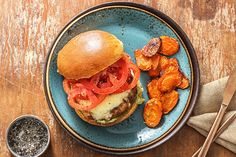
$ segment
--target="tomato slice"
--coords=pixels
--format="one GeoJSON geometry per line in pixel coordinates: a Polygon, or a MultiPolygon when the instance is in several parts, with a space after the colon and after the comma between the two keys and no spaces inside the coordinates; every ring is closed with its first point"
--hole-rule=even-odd
{"type": "Polygon", "coordinates": [[[140,71],[138,67],[132,63],[130,57],[125,55],[125,56],[109,67],[101,72],[87,79],[74,80],[64,79],[63,83],[63,87],[65,91],[68,95],[68,101],[71,107],[80,110],[85,110],[89,111],[95,107],[105,99],[108,94],[122,92],[126,90],[134,88],[137,84],[140,75],[140,71]]]}
{"type": "Polygon", "coordinates": [[[68,101],[70,106],[75,109],[82,110],[90,110],[97,106],[100,103],[98,102],[102,99],[98,99],[94,93],[90,90],[87,89],[84,85],[80,83],[76,83],[70,91],[69,90],[68,97],[68,101]]]}
{"type": "Polygon", "coordinates": [[[64,91],[68,94],[72,88],[73,85],[79,81],[68,79],[64,79],[63,81],[63,85],[64,91]]]}
{"type": "Polygon", "coordinates": [[[113,93],[117,90],[123,85],[124,85],[127,79],[128,75],[128,68],[127,61],[126,57],[124,57],[118,61],[114,64],[109,67],[105,70],[97,74],[91,78],[90,84],[92,88],[92,91],[98,94],[109,94],[113,93]]]}
{"type": "Polygon", "coordinates": [[[129,63],[129,68],[131,71],[132,74],[133,72],[133,77],[132,81],[129,85],[128,88],[131,89],[135,87],[136,86],[140,76],[140,71],[138,67],[132,63],[130,65],[129,63]]]}
{"type": "Polygon", "coordinates": [[[92,86],[90,82],[90,79],[80,79],[79,82],[84,85],[87,89],[92,89],[92,86]]]}
{"type": "Polygon", "coordinates": [[[129,75],[124,85],[115,92],[116,93],[120,93],[133,88],[136,86],[140,76],[140,71],[138,67],[132,63],[131,63],[128,65],[129,69],[129,75]]]}
{"type": "Polygon", "coordinates": [[[64,89],[68,94],[73,88],[78,88],[73,86],[78,86],[77,83],[81,84],[79,86],[83,85],[83,87],[89,90],[95,94],[95,96],[100,96],[96,99],[98,99],[103,98],[101,99],[102,101],[105,97],[106,95],[110,94],[115,93],[119,93],[124,91],[130,89],[134,88],[137,84],[138,80],[140,76],[140,71],[138,67],[132,63],[132,62],[129,56],[126,55],[112,65],[110,66],[106,69],[87,79],[81,79],[75,82],[76,83],[71,83],[67,80],[65,79],[63,83],[64,89]],[[101,96],[99,95],[105,95],[105,96],[101,96]]]}

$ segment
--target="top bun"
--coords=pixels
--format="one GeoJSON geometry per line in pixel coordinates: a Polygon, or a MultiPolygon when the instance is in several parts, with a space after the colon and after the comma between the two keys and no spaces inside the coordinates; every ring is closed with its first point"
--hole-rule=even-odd
{"type": "Polygon", "coordinates": [[[123,43],[113,35],[107,32],[102,31],[98,30],[95,30],[82,33],[73,38],[62,48],[58,54],[57,63],[59,73],[68,79],[76,79],[76,80],[84,78],[88,78],[103,70],[117,61],[124,55],[123,43]]]}

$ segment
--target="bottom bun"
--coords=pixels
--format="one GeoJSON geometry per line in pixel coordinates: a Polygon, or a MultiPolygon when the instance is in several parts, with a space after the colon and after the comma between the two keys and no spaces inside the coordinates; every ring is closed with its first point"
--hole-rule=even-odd
{"type": "Polygon", "coordinates": [[[102,126],[111,126],[119,123],[123,121],[132,115],[136,109],[138,105],[135,103],[133,104],[132,104],[128,111],[127,111],[121,115],[107,122],[102,123],[101,121],[101,123],[96,121],[97,120],[92,119],[87,116],[83,112],[78,110],[77,112],[76,110],[76,112],[81,119],[88,123],[93,124],[91,125],[102,126]]]}

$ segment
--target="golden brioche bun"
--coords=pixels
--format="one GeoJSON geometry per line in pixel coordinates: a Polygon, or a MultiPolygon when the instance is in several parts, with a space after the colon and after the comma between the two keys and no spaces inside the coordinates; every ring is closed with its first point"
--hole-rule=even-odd
{"type": "Polygon", "coordinates": [[[113,35],[107,32],[98,30],[95,30],[82,33],[73,38],[62,48],[58,54],[57,63],[59,73],[68,79],[77,79],[88,78],[103,70],[117,61],[124,55],[123,45],[122,42],[113,35]]]}
{"type": "Polygon", "coordinates": [[[124,113],[118,117],[117,118],[116,120],[109,122],[104,123],[100,123],[96,121],[95,120],[90,118],[87,116],[85,116],[87,115],[82,113],[84,112],[80,110],[76,110],[77,115],[83,120],[88,123],[93,124],[91,125],[102,126],[112,126],[121,122],[125,120],[133,114],[136,109],[138,105],[135,103],[133,104],[132,104],[130,108],[124,113]]]}

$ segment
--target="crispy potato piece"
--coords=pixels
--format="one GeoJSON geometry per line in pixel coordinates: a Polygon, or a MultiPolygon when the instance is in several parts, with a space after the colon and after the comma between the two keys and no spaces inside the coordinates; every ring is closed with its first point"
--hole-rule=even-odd
{"type": "Polygon", "coordinates": [[[162,70],[165,69],[168,65],[169,59],[167,57],[163,56],[161,56],[160,58],[160,62],[159,65],[160,63],[160,67],[162,70]]]}
{"type": "Polygon", "coordinates": [[[158,69],[152,69],[148,71],[148,75],[151,77],[155,77],[159,76],[160,72],[158,69]]]}
{"type": "Polygon", "coordinates": [[[152,68],[148,71],[148,75],[151,77],[156,77],[160,75],[162,70],[161,66],[164,64],[166,64],[168,60],[165,56],[162,56],[158,54],[156,54],[156,55],[152,57],[152,68]]]}
{"type": "Polygon", "coordinates": [[[159,64],[161,56],[158,54],[155,55],[151,57],[152,65],[152,69],[157,69],[159,66],[159,64]]]}
{"type": "Polygon", "coordinates": [[[160,37],[162,42],[161,49],[161,50],[162,51],[158,52],[164,55],[170,56],[173,55],[178,52],[179,48],[179,45],[176,39],[173,38],[168,36],[162,36],[160,37]]]}
{"type": "Polygon", "coordinates": [[[181,84],[177,85],[178,88],[184,89],[188,87],[189,85],[189,81],[187,77],[186,79],[186,76],[181,72],[179,67],[178,60],[175,58],[166,59],[168,60],[167,62],[165,58],[164,58],[164,65],[162,67],[162,72],[163,74],[174,73],[172,72],[176,73],[180,73],[180,74],[182,77],[181,84]]]}
{"type": "Polygon", "coordinates": [[[179,68],[180,67],[171,65],[167,67],[163,72],[163,74],[175,73],[179,73],[179,68]]]}
{"type": "Polygon", "coordinates": [[[143,48],[142,54],[147,57],[151,57],[153,56],[160,51],[161,45],[161,39],[159,38],[152,38],[143,48]]]}
{"type": "Polygon", "coordinates": [[[162,66],[162,73],[167,74],[167,73],[176,72],[179,70],[179,66],[178,62],[176,58],[172,58],[168,59],[163,58],[164,62],[162,66]]]}
{"type": "Polygon", "coordinates": [[[177,86],[177,87],[181,89],[185,89],[189,87],[189,81],[187,77],[182,73],[181,72],[182,76],[181,84],[177,86]]]}
{"type": "Polygon", "coordinates": [[[169,92],[176,88],[176,86],[180,85],[182,80],[182,76],[181,73],[177,72],[174,72],[170,73],[162,75],[158,81],[158,89],[162,92],[169,92]]]}
{"type": "Polygon", "coordinates": [[[168,68],[170,66],[174,66],[179,67],[178,60],[175,58],[171,58],[169,59],[163,56],[162,59],[162,69],[164,70],[168,68]]]}
{"type": "Polygon", "coordinates": [[[175,58],[170,58],[169,60],[168,58],[168,62],[166,66],[166,67],[163,68],[166,69],[170,66],[174,66],[179,68],[178,60],[175,58]]]}
{"type": "Polygon", "coordinates": [[[152,128],[157,126],[159,123],[162,117],[162,105],[160,101],[158,99],[154,98],[152,99],[150,99],[147,103],[144,108],[143,117],[145,122],[147,126],[152,128]]]}
{"type": "Polygon", "coordinates": [[[161,56],[158,54],[154,55],[152,58],[151,56],[152,65],[151,69],[148,71],[148,75],[152,77],[156,77],[160,75],[161,69],[159,64],[161,56]]]}
{"type": "Polygon", "coordinates": [[[173,90],[171,92],[167,93],[164,94],[161,98],[162,106],[164,115],[165,114],[166,114],[170,112],[176,105],[178,101],[179,97],[179,95],[177,91],[173,90]]]}
{"type": "Polygon", "coordinates": [[[159,101],[161,98],[162,94],[158,88],[158,80],[157,79],[153,79],[152,81],[148,83],[147,87],[148,93],[150,99],[153,98],[157,98],[159,101]]]}
{"type": "Polygon", "coordinates": [[[150,70],[152,66],[152,62],[151,58],[147,57],[144,56],[141,51],[143,50],[138,49],[136,50],[135,51],[135,57],[137,65],[141,70],[146,71],[150,70]]]}

